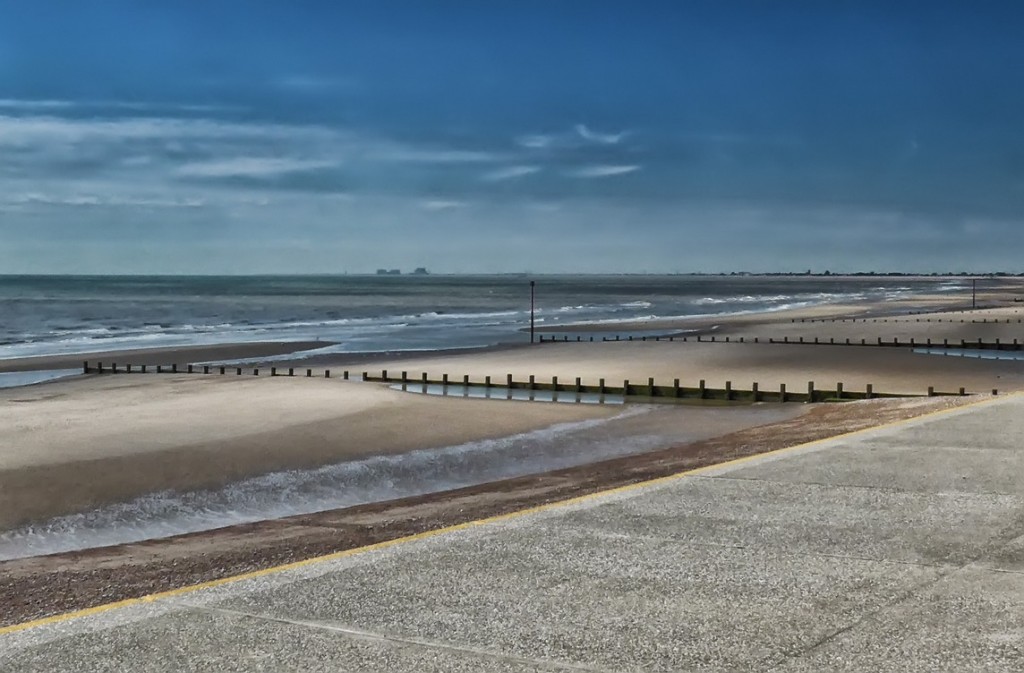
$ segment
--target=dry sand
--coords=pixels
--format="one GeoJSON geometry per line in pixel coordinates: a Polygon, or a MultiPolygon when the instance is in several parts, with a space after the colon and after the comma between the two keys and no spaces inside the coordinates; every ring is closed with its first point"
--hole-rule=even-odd
{"type": "Polygon", "coordinates": [[[89,508],[159,490],[205,488],[277,470],[313,467],[372,455],[455,445],[478,439],[506,436],[563,422],[614,415],[616,408],[587,405],[513,403],[464,399],[444,399],[393,391],[381,386],[326,379],[168,375],[88,377],[38,386],[0,390],[0,427],[5,428],[0,446],[0,528],[89,508]]]}

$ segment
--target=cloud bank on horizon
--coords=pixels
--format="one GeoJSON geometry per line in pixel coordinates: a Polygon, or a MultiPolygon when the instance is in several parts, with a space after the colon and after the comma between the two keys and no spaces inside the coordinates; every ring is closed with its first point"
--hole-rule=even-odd
{"type": "Polygon", "coordinates": [[[1024,270],[1024,133],[1024,46],[1014,33],[1024,11],[1009,3],[988,5],[984,12],[954,3],[692,2],[590,3],[585,13],[573,2],[223,3],[24,3],[0,0],[0,273],[337,273],[422,265],[441,272],[651,272],[804,270],[1024,270]]]}

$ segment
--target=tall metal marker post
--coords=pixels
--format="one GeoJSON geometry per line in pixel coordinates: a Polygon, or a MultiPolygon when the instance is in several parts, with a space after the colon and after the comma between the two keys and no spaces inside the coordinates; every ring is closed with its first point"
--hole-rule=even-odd
{"type": "Polygon", "coordinates": [[[530,283],[530,300],[531,304],[530,313],[530,342],[532,345],[535,341],[535,281],[531,280],[530,283]]]}

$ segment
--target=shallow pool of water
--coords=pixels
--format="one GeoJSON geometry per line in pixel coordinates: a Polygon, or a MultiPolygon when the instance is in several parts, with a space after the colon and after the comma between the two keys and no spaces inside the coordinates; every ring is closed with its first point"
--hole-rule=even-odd
{"type": "Polygon", "coordinates": [[[1024,351],[1000,351],[988,349],[937,348],[915,348],[912,352],[922,354],[981,359],[998,360],[1020,361],[1024,360],[1024,351]]]}
{"type": "Polygon", "coordinates": [[[495,386],[452,384],[447,385],[437,384],[405,383],[389,386],[395,390],[431,395],[484,399],[587,404],[605,404],[620,405],[625,403],[622,395],[559,391],[518,389],[495,386]]]}
{"type": "Polygon", "coordinates": [[[78,375],[82,373],[81,369],[74,369],[38,370],[22,372],[14,372],[0,373],[0,388],[10,388],[36,384],[68,377],[78,375]]]}

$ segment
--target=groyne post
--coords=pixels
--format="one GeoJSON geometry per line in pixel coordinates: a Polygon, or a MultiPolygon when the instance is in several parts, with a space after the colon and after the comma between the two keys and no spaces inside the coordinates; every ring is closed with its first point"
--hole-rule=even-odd
{"type": "Polygon", "coordinates": [[[780,387],[780,402],[786,402],[787,397],[786,388],[786,384],[781,382],[780,387]]]}
{"type": "Polygon", "coordinates": [[[814,402],[814,385],[813,381],[809,381],[807,385],[807,390],[808,400],[809,404],[814,402]]]}

